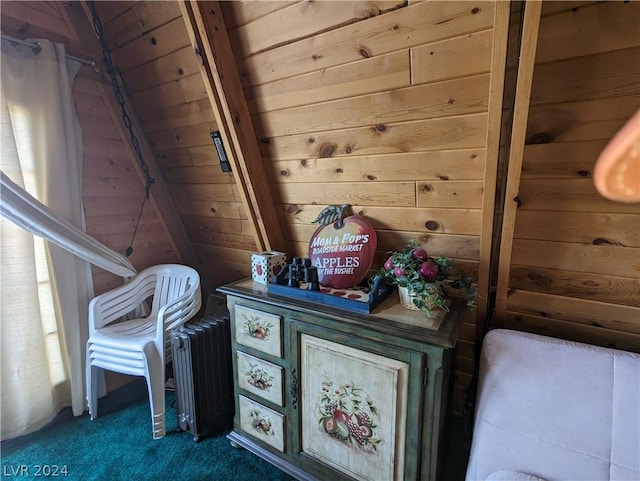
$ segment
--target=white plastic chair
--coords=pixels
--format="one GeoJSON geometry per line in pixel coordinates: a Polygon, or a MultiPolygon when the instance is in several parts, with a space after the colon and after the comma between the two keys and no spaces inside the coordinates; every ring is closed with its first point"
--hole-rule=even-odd
{"type": "Polygon", "coordinates": [[[154,439],[162,438],[166,433],[165,420],[165,364],[170,359],[171,353],[169,332],[185,323],[197,313],[201,306],[200,277],[194,269],[183,265],[165,264],[148,268],[135,275],[129,283],[95,297],[89,304],[89,339],[87,344],[86,375],[88,409],[92,420],[97,417],[98,374],[100,368],[129,375],[144,376],[147,382],[154,439]],[[145,311],[145,301],[152,297],[151,311],[148,316],[122,321],[124,316],[138,316],[145,311]]]}

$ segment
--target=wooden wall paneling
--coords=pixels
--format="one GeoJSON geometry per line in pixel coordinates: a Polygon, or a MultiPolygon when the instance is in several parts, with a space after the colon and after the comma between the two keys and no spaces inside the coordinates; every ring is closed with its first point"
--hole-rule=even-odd
{"type": "Polygon", "coordinates": [[[290,135],[283,137],[263,138],[260,142],[260,150],[265,159],[279,159],[277,160],[335,157],[379,154],[476,148],[483,145],[486,139],[487,113],[479,113],[462,116],[423,120],[388,125],[380,124],[335,131],[290,135]]]}
{"type": "Polygon", "coordinates": [[[176,51],[184,47],[189,45],[189,39],[185,30],[183,19],[179,17],[146,33],[141,36],[136,38],[122,47],[116,49],[111,51],[111,55],[114,62],[118,67],[119,71],[122,73],[176,51]]]}
{"type": "Polygon", "coordinates": [[[245,100],[223,17],[218,3],[210,3],[205,7],[195,2],[193,3],[180,3],[184,19],[192,45],[204,54],[202,72],[221,136],[225,145],[240,194],[255,231],[256,245],[259,250],[284,250],[284,242],[277,219],[269,187],[256,143],[256,137],[245,100]]]}
{"type": "Polygon", "coordinates": [[[153,0],[155,1],[144,1],[136,3],[128,10],[126,15],[120,15],[114,18],[103,21],[103,26],[105,38],[109,40],[107,44],[110,50],[116,49],[125,45],[154,29],[180,17],[180,10],[178,5],[173,1],[153,0]]]}
{"type": "Polygon", "coordinates": [[[233,44],[240,45],[245,56],[247,56],[304,38],[309,38],[321,32],[332,29],[339,25],[350,24],[365,18],[369,18],[400,7],[404,6],[404,0],[358,0],[347,2],[327,1],[323,2],[300,2],[262,16],[229,32],[233,44]],[[285,24],[289,28],[281,28],[285,24]]]}
{"type": "Polygon", "coordinates": [[[575,58],[537,65],[535,73],[536,80],[531,92],[531,103],[535,105],[560,102],[567,102],[638,94],[640,87],[640,67],[636,60],[640,55],[640,47],[631,47],[626,49],[575,58]]]}
{"type": "Polygon", "coordinates": [[[523,30],[514,109],[509,160],[509,168],[505,191],[505,200],[498,272],[498,279],[496,297],[496,320],[495,324],[499,326],[506,310],[509,281],[509,268],[511,261],[516,213],[518,196],[526,133],[526,124],[529,107],[537,42],[542,1],[531,1],[525,3],[523,30]]]}
{"type": "Polygon", "coordinates": [[[472,149],[444,150],[425,152],[413,152],[345,158],[313,158],[301,160],[275,160],[266,166],[279,183],[300,182],[314,182],[320,178],[324,181],[332,182],[393,181],[410,181],[416,179],[416,172],[420,172],[420,178],[426,180],[479,180],[483,178],[485,159],[485,149],[472,149]],[[393,165],[393,169],[389,169],[388,165],[393,165]]]}
{"type": "Polygon", "coordinates": [[[290,1],[282,0],[276,1],[249,1],[227,2],[222,2],[221,5],[226,23],[229,29],[233,29],[276,11],[286,8],[299,2],[301,0],[292,0],[290,1]]]}
{"type": "MultiPolygon", "coordinates": [[[[213,281],[218,285],[222,285],[235,281],[239,279],[246,278],[251,276],[250,265],[227,262],[227,261],[218,259],[209,254],[206,250],[206,246],[202,246],[204,250],[201,256],[201,261],[207,270],[208,269],[212,274],[213,281]]],[[[196,245],[197,249],[201,245],[196,245]]]]}
{"type": "MultiPolygon", "coordinates": [[[[78,77],[73,86],[74,99],[91,97],[91,103],[94,107],[79,116],[83,134],[83,200],[87,233],[115,251],[124,254],[131,241],[143,196],[143,190],[130,158],[119,136],[112,137],[117,130],[110,118],[104,118],[108,111],[98,85],[94,80],[78,77]],[[108,137],[100,136],[100,132],[86,126],[97,120],[106,128],[111,121],[111,127],[103,129],[108,137]],[[109,142],[109,148],[104,148],[104,141],[109,142]]],[[[153,264],[176,261],[176,256],[168,236],[149,204],[142,212],[139,229],[135,238],[133,255],[129,258],[137,268],[142,269],[153,264]]],[[[122,284],[122,277],[100,270],[99,275],[94,268],[94,290],[96,294],[122,284]]]]}
{"type": "Polygon", "coordinates": [[[389,53],[490,28],[493,21],[494,2],[471,1],[449,2],[426,2],[399,9],[367,20],[316,35],[311,38],[302,40],[255,55],[243,59],[242,80],[245,87],[267,83],[272,81],[389,53]]]}
{"type": "Polygon", "coordinates": [[[436,208],[440,207],[482,209],[484,197],[484,181],[455,181],[447,180],[445,181],[430,181],[426,182],[420,181],[416,183],[417,200],[416,205],[419,207],[432,207],[436,208]]]}
{"type": "Polygon", "coordinates": [[[483,214],[479,258],[477,309],[478,318],[476,324],[475,341],[480,341],[489,314],[490,304],[489,298],[491,287],[491,270],[494,262],[493,255],[494,251],[493,247],[496,216],[496,193],[499,171],[499,161],[502,127],[504,123],[503,112],[508,40],[510,28],[510,2],[497,2],[495,8],[495,15],[493,24],[491,58],[490,69],[491,77],[488,95],[488,119],[486,143],[486,158],[481,206],[483,214]]]}
{"type": "Polygon", "coordinates": [[[501,265],[508,273],[504,310],[499,319],[509,327],[591,343],[638,351],[640,347],[639,329],[640,309],[640,262],[638,257],[640,236],[640,208],[636,205],[611,202],[598,194],[593,184],[592,173],[598,154],[640,105],[637,62],[632,61],[638,54],[640,46],[638,5],[615,2],[601,2],[550,11],[541,21],[521,175],[519,179],[519,207],[516,214],[509,265],[501,265]]]}
{"type": "Polygon", "coordinates": [[[157,152],[158,162],[166,169],[176,168],[188,166],[199,166],[214,165],[219,163],[219,159],[217,154],[210,144],[206,146],[198,146],[157,152]]]}
{"type": "Polygon", "coordinates": [[[207,201],[232,202],[237,200],[236,195],[237,191],[232,184],[222,185],[218,185],[216,189],[212,189],[209,185],[194,184],[190,185],[174,184],[170,184],[169,188],[173,197],[177,201],[184,200],[207,201]]]}
{"type": "MultiPolygon", "coordinates": [[[[144,186],[141,187],[140,180],[136,175],[131,177],[113,178],[111,176],[105,177],[85,177],[83,184],[83,190],[93,196],[106,197],[136,197],[140,191],[144,192],[144,186]]],[[[87,144],[95,143],[95,141],[89,140],[87,144]]],[[[98,159],[101,161],[104,159],[98,159]]]]}
{"type": "Polygon", "coordinates": [[[520,239],[545,240],[560,242],[575,242],[583,244],[624,246],[631,247],[640,247],[640,225],[636,214],[602,213],[590,212],[531,210],[520,210],[516,219],[515,236],[520,239]]]}
{"type": "Polygon", "coordinates": [[[632,204],[615,203],[599,195],[594,186],[592,178],[576,178],[569,181],[565,179],[527,179],[521,184],[519,197],[522,209],[539,210],[581,212],[596,212],[637,213],[638,207],[632,204]]]}
{"type": "Polygon", "coordinates": [[[480,240],[478,236],[449,235],[450,234],[428,234],[412,232],[394,231],[388,231],[380,230],[378,233],[378,242],[379,250],[387,252],[392,250],[396,250],[398,245],[404,245],[412,239],[417,241],[427,249],[446,257],[458,259],[476,260],[479,258],[480,240]]]}
{"type": "MultiPolygon", "coordinates": [[[[555,15],[551,15],[541,22],[536,59],[537,64],[550,62],[624,49],[639,45],[638,20],[640,16],[640,3],[635,2],[608,2],[600,2],[578,8],[578,5],[555,15]],[[597,35],[579,35],[585,31],[598,32],[597,35]],[[581,41],[575,41],[577,34],[581,37],[581,41]],[[615,9],[615,15],[610,14],[615,9]],[[602,21],[606,16],[607,22],[602,21]]],[[[545,2],[543,9],[543,15],[547,14],[546,4],[553,4],[559,2],[545,2]]]]}
{"type": "Polygon", "coordinates": [[[197,101],[206,97],[206,88],[202,77],[199,73],[189,76],[138,92],[132,96],[132,103],[137,111],[146,112],[145,118],[152,117],[154,112],[169,107],[181,106],[183,104],[197,101]]]}
{"type": "MultiPolygon", "coordinates": [[[[199,270],[199,264],[171,198],[168,190],[162,178],[160,171],[150,150],[146,143],[143,132],[138,123],[130,103],[127,111],[132,123],[133,130],[137,135],[141,153],[148,167],[149,175],[156,180],[150,190],[149,200],[169,237],[180,262],[190,265],[199,270]]],[[[140,188],[146,184],[146,179],[139,164],[136,153],[129,141],[129,133],[119,112],[114,106],[117,105],[114,94],[99,84],[99,88],[116,127],[120,131],[120,138],[127,139],[125,145],[131,159],[136,159],[134,165],[141,182],[140,188]]]]}
{"type": "Polygon", "coordinates": [[[175,203],[178,210],[182,215],[193,215],[215,217],[226,219],[246,218],[241,202],[219,201],[176,199],[175,203]]]}
{"type": "Polygon", "coordinates": [[[600,273],[588,273],[537,267],[512,265],[510,269],[511,289],[518,290],[544,293],[571,298],[587,299],[606,303],[640,307],[640,280],[636,278],[613,276],[600,273]]]}
{"type": "Polygon", "coordinates": [[[201,99],[168,107],[165,107],[160,110],[148,109],[143,109],[140,118],[140,122],[144,127],[146,132],[150,132],[211,122],[215,122],[215,117],[208,98],[206,97],[201,99]]]}
{"type": "Polygon", "coordinates": [[[411,62],[407,51],[399,51],[307,73],[274,81],[245,89],[248,105],[252,113],[259,113],[305,105],[312,101],[317,103],[405,87],[411,84],[410,68],[411,62]]]}
{"type": "Polygon", "coordinates": [[[193,54],[191,46],[186,46],[176,51],[143,64],[122,74],[122,78],[125,85],[130,96],[140,91],[155,87],[200,73],[199,67],[197,59],[193,54]]]}
{"type": "Polygon", "coordinates": [[[543,178],[576,178],[576,176],[586,177],[590,176],[593,167],[600,153],[607,144],[607,140],[586,140],[578,143],[574,142],[566,142],[525,145],[522,172],[522,179],[543,178]]]}
{"type": "Polygon", "coordinates": [[[632,95],[617,97],[602,98],[536,105],[531,105],[527,131],[527,146],[558,142],[584,142],[596,140],[603,140],[608,142],[613,134],[618,131],[633,114],[640,103],[640,96],[637,92],[632,95]]]}
{"type": "MultiPolygon", "coordinates": [[[[492,67],[492,50],[495,30],[489,29],[441,41],[415,47],[410,49],[411,55],[411,81],[412,85],[480,74],[494,71],[492,67]],[[457,61],[450,61],[455,56],[457,61]]],[[[496,16],[502,8],[498,2],[496,6],[496,16]]],[[[494,20],[494,29],[497,25],[494,20]]]]}
{"type": "Polygon", "coordinates": [[[410,87],[321,103],[312,103],[308,105],[261,114],[256,124],[260,126],[257,133],[261,137],[272,137],[356,127],[365,124],[388,124],[400,121],[404,122],[483,112],[487,110],[489,74],[481,75],[410,87]]]}
{"type": "Polygon", "coordinates": [[[522,313],[507,311],[504,315],[505,320],[513,329],[562,338],[575,340],[581,342],[637,352],[640,345],[640,336],[633,333],[608,329],[593,325],[586,325],[554,318],[551,322],[548,317],[528,315],[522,313]]]}
{"type": "MultiPolygon", "coordinates": [[[[99,215],[95,217],[88,217],[86,223],[87,232],[92,236],[105,236],[111,234],[121,234],[124,236],[129,235],[129,242],[134,231],[136,222],[138,217],[139,206],[133,206],[132,211],[127,216],[119,215],[99,215]]],[[[152,209],[144,209],[140,221],[140,230],[145,231],[152,228],[157,229],[160,224],[153,212],[152,209]]],[[[128,244],[118,252],[124,253],[128,244]]],[[[136,242],[135,248],[139,244],[136,242]]]]}
{"type": "MultiPolygon", "coordinates": [[[[106,197],[90,196],[86,191],[83,200],[86,218],[95,217],[103,215],[126,215],[133,214],[136,204],[138,208],[142,201],[143,193],[139,192],[137,197],[106,197]]],[[[96,159],[94,162],[109,163],[104,159],[96,159]]],[[[85,166],[87,163],[87,159],[85,156],[85,166]]]]}
{"type": "Polygon", "coordinates": [[[213,143],[210,135],[210,131],[217,130],[217,124],[213,122],[206,123],[151,132],[147,136],[150,146],[153,151],[161,151],[176,148],[186,148],[209,145],[214,150],[213,143]]]}
{"type": "Polygon", "coordinates": [[[194,243],[198,245],[198,249],[202,250],[202,246],[216,246],[229,248],[244,252],[251,252],[256,250],[255,243],[253,235],[245,235],[236,233],[208,231],[204,232],[198,227],[199,232],[193,231],[194,239],[194,243]]]}
{"type": "Polygon", "coordinates": [[[126,13],[136,5],[140,3],[140,1],[134,1],[126,0],[124,1],[103,1],[95,3],[97,13],[102,23],[107,23],[126,13]]]}
{"type": "Polygon", "coordinates": [[[534,240],[514,239],[513,245],[512,264],[589,273],[594,273],[632,278],[637,277],[640,267],[640,261],[637,248],[614,245],[598,245],[534,240]]]}
{"type": "Polygon", "coordinates": [[[562,319],[580,324],[640,334],[640,323],[638,323],[638,309],[633,307],[575,298],[569,298],[541,293],[518,291],[509,297],[507,304],[510,311],[556,319],[562,319]]]}
{"type": "Polygon", "coordinates": [[[251,239],[251,230],[247,219],[236,219],[212,218],[208,216],[200,216],[190,215],[185,217],[185,224],[188,230],[193,231],[193,236],[195,240],[202,243],[206,243],[202,239],[210,233],[219,234],[234,234],[241,235],[251,239]]]}
{"type": "Polygon", "coordinates": [[[229,184],[233,183],[233,179],[231,175],[222,171],[218,165],[213,164],[206,165],[179,167],[173,167],[163,168],[163,176],[168,184],[229,184]]]}
{"type": "Polygon", "coordinates": [[[556,13],[566,11],[577,11],[584,6],[589,5],[596,3],[592,0],[585,1],[573,0],[557,0],[552,1],[544,1],[542,7],[541,16],[547,16],[556,13]]]}
{"type": "Polygon", "coordinates": [[[393,207],[411,207],[415,206],[415,184],[411,182],[401,182],[388,183],[382,182],[368,183],[366,189],[358,188],[352,184],[342,183],[334,183],[316,182],[311,188],[309,184],[288,184],[286,189],[281,190],[276,198],[277,203],[313,203],[323,205],[342,204],[347,203],[353,206],[368,205],[373,205],[393,207]]]}

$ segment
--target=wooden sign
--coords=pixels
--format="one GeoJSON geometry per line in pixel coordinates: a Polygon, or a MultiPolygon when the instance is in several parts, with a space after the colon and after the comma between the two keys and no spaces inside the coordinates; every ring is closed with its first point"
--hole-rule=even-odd
{"type": "Polygon", "coordinates": [[[313,266],[317,268],[319,281],[321,285],[340,289],[344,289],[356,286],[365,278],[372,266],[377,246],[377,238],[375,230],[369,221],[362,216],[353,215],[319,227],[312,236],[309,245],[309,257],[313,266]]]}

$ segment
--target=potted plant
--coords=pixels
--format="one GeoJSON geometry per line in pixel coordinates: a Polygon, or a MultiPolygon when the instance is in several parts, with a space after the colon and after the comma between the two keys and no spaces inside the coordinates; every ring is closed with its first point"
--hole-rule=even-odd
{"type": "Polygon", "coordinates": [[[373,278],[382,277],[389,283],[397,285],[401,303],[406,308],[423,311],[427,318],[431,317],[431,309],[438,308],[448,311],[448,307],[446,303],[447,289],[449,287],[462,290],[467,296],[468,304],[473,304],[473,298],[470,278],[461,277],[455,280],[450,279],[450,270],[453,264],[451,260],[441,256],[435,258],[428,256],[426,250],[412,240],[400,251],[392,251],[383,266],[373,278]]]}

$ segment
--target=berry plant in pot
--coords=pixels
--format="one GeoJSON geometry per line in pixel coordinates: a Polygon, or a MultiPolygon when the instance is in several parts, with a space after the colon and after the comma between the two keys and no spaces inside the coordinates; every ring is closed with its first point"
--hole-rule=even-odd
{"type": "Polygon", "coordinates": [[[445,257],[430,257],[425,249],[412,240],[400,251],[392,251],[383,266],[373,278],[382,277],[389,283],[398,286],[402,305],[407,308],[423,311],[426,317],[431,318],[431,309],[438,308],[448,311],[446,300],[449,287],[460,290],[466,295],[468,305],[473,304],[473,295],[470,278],[461,276],[457,279],[450,279],[450,272],[453,262],[445,257]]]}

